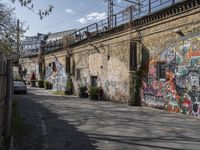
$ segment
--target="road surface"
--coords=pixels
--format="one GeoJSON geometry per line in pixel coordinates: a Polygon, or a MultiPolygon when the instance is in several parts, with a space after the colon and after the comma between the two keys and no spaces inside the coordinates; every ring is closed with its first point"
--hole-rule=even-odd
{"type": "Polygon", "coordinates": [[[23,123],[23,134],[14,139],[16,150],[200,150],[200,119],[179,114],[168,113],[164,111],[149,109],[147,108],[131,107],[124,104],[118,104],[110,102],[100,101],[92,101],[87,99],[83,99],[73,96],[69,97],[55,96],[48,91],[42,89],[30,88],[27,95],[14,95],[14,99],[18,101],[18,107],[23,123]]]}

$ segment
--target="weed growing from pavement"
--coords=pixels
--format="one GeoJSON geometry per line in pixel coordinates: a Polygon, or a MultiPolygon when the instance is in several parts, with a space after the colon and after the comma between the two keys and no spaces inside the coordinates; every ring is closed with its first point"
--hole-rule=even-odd
{"type": "Polygon", "coordinates": [[[10,142],[10,137],[6,138],[5,139],[2,135],[2,137],[0,137],[0,150],[8,150],[10,145],[9,146],[10,142]]]}
{"type": "Polygon", "coordinates": [[[63,91],[55,91],[51,93],[55,95],[65,96],[65,92],[63,91]]]}
{"type": "Polygon", "coordinates": [[[3,137],[0,137],[0,150],[5,150],[4,142],[3,137]]]}
{"type": "MultiPolygon", "coordinates": [[[[17,136],[21,134],[22,134],[22,123],[21,118],[17,109],[17,101],[13,101],[12,110],[12,114],[11,129],[11,134],[16,137],[17,136]]],[[[8,149],[9,145],[10,138],[6,139],[2,137],[0,137],[0,150],[4,150],[8,149]]]]}
{"type": "Polygon", "coordinates": [[[19,135],[21,135],[23,130],[22,131],[22,126],[23,124],[19,113],[17,107],[17,101],[13,101],[13,107],[12,116],[12,120],[11,127],[12,133],[15,137],[19,135]]]}

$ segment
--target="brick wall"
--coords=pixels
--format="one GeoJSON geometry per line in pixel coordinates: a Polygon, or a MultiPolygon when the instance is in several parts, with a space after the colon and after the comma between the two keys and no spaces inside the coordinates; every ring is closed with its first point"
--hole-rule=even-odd
{"type": "MultiPolygon", "coordinates": [[[[151,69],[152,65],[160,61],[166,61],[161,59],[161,55],[170,48],[175,49],[184,45],[185,40],[193,41],[193,47],[199,47],[198,40],[199,28],[200,24],[199,20],[200,18],[199,7],[195,7],[194,9],[182,10],[182,12],[175,14],[172,13],[171,15],[167,12],[168,17],[166,17],[157,21],[151,22],[139,27],[140,28],[130,30],[130,28],[127,30],[121,31],[111,35],[101,35],[97,38],[93,40],[93,39],[84,43],[78,44],[70,48],[72,52],[75,64],[75,68],[79,70],[81,75],[80,80],[75,80],[75,83],[77,86],[81,84],[89,86],[91,82],[90,76],[98,76],[98,85],[102,87],[105,93],[106,98],[117,101],[126,102],[129,98],[130,84],[129,69],[130,41],[140,41],[138,45],[138,65],[142,65],[141,64],[143,57],[142,53],[143,46],[148,51],[149,55],[149,60],[145,60],[144,62],[149,62],[147,64],[149,70],[148,75],[150,74],[151,69]],[[182,37],[176,33],[174,33],[178,31],[182,31],[186,36],[182,37]]],[[[144,101],[144,90],[142,96],[144,101]]],[[[144,89],[146,88],[145,82],[143,88],[144,89]]],[[[187,9],[187,8],[184,3],[184,8],[187,9]]],[[[163,87],[166,89],[169,87],[163,87]]],[[[156,105],[151,107],[157,107],[156,105]]],[[[166,80],[163,82],[167,82],[166,80]]]]}
{"type": "Polygon", "coordinates": [[[106,98],[113,100],[124,101],[128,98],[129,94],[129,64],[128,55],[129,51],[128,51],[130,43],[127,34],[122,37],[117,37],[103,41],[97,41],[96,45],[90,44],[84,45],[79,47],[75,47],[72,52],[73,52],[73,57],[75,64],[75,68],[76,72],[80,70],[80,74],[81,76],[79,80],[76,79],[77,85],[84,85],[91,86],[91,76],[97,76],[98,86],[102,87],[104,91],[106,98]]]}
{"type": "MultiPolygon", "coordinates": [[[[91,84],[91,77],[97,77],[97,84],[103,88],[105,96],[105,98],[116,101],[127,102],[130,96],[129,92],[132,85],[129,68],[130,56],[130,42],[134,41],[138,43],[137,48],[137,61],[138,67],[143,64],[145,67],[147,72],[147,76],[144,80],[142,90],[142,101],[144,106],[165,109],[172,111],[198,115],[200,111],[199,106],[199,94],[194,94],[193,90],[199,91],[199,87],[197,88],[199,75],[198,68],[192,66],[199,66],[199,57],[200,13],[199,3],[195,0],[185,1],[176,7],[169,8],[160,12],[145,17],[132,23],[127,25],[123,28],[117,29],[112,29],[115,31],[109,31],[108,34],[102,34],[97,37],[88,39],[76,44],[71,45],[68,50],[70,50],[72,55],[71,62],[71,71],[76,93],[78,93],[78,87],[81,85],[85,85],[89,87],[91,84]],[[157,63],[161,61],[165,63],[165,79],[161,80],[157,78],[157,63]],[[181,74],[181,70],[187,73],[182,73],[182,77],[177,75],[181,74]],[[144,56],[144,49],[146,54],[147,52],[149,57],[144,56]],[[181,36],[180,31],[185,35],[181,36]],[[182,86],[184,84],[190,86],[182,86]],[[178,35],[178,30],[180,35],[178,35]]],[[[61,50],[45,55],[45,62],[46,66],[57,58],[62,65],[66,66],[66,51],[61,50]]]]}
{"type": "Polygon", "coordinates": [[[199,20],[200,18],[199,9],[195,9],[185,13],[178,16],[172,17],[165,21],[161,24],[156,27],[148,28],[140,31],[143,37],[143,43],[149,51],[150,55],[149,65],[148,80],[144,83],[142,91],[143,103],[144,106],[162,109],[169,111],[200,116],[200,100],[199,98],[200,86],[199,87],[200,79],[199,64],[200,60],[200,30],[199,32],[200,24],[199,20]],[[165,62],[165,79],[159,79],[158,77],[158,62],[165,62]]]}
{"type": "Polygon", "coordinates": [[[39,67],[38,64],[38,58],[36,55],[35,57],[25,58],[20,58],[19,64],[21,64],[22,68],[22,69],[26,69],[27,71],[26,70],[26,74],[27,75],[23,76],[25,80],[26,79],[28,81],[29,81],[33,72],[37,73],[36,74],[36,78],[37,80],[39,76],[38,72],[39,74],[38,70],[39,72],[38,67],[39,67]]]}

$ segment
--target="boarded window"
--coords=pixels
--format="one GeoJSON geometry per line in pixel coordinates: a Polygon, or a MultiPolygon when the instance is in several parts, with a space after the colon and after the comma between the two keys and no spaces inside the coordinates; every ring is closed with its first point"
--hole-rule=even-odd
{"type": "Polygon", "coordinates": [[[80,69],[76,69],[76,80],[80,80],[81,76],[80,78],[81,75],[80,74],[80,69]]]}
{"type": "Polygon", "coordinates": [[[158,62],[157,65],[157,78],[160,79],[165,79],[165,73],[166,63],[164,62],[158,62]]]}
{"type": "Polygon", "coordinates": [[[66,59],[66,73],[70,73],[70,68],[71,64],[70,57],[67,56],[66,59]]]}
{"type": "Polygon", "coordinates": [[[91,79],[91,86],[97,86],[97,76],[92,76],[90,77],[91,79]]]}
{"type": "Polygon", "coordinates": [[[131,42],[130,45],[130,71],[138,70],[137,69],[137,42],[131,42]]]}

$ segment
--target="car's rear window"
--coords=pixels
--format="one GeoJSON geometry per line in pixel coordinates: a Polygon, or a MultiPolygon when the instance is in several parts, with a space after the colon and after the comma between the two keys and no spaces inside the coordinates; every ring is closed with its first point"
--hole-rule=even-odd
{"type": "Polygon", "coordinates": [[[14,82],[14,85],[17,86],[21,86],[26,85],[22,82],[14,82]]]}

